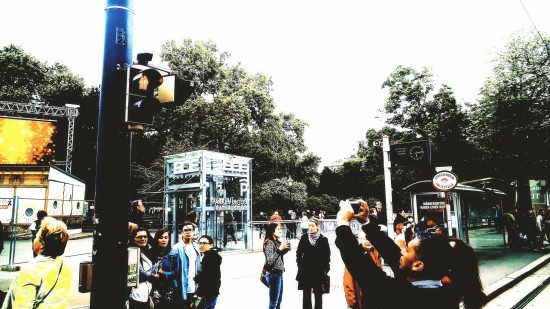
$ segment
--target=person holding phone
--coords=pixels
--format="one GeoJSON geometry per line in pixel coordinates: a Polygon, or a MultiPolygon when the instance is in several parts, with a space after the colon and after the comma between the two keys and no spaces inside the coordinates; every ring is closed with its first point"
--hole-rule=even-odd
{"type": "MultiPolygon", "coordinates": [[[[349,202],[342,201],[340,205],[340,210],[337,215],[337,223],[335,244],[340,251],[342,259],[354,279],[358,281],[363,292],[363,304],[369,303],[374,308],[382,307],[395,308],[402,306],[403,299],[417,299],[426,300],[440,308],[482,308],[488,301],[479,276],[478,260],[473,248],[459,239],[445,237],[421,238],[415,238],[408,243],[406,250],[402,255],[400,248],[385,234],[381,231],[374,217],[369,217],[368,210],[355,215],[349,202]],[[356,218],[359,222],[363,223],[362,229],[367,238],[378,251],[395,273],[395,277],[388,276],[383,270],[379,268],[371,258],[365,256],[364,251],[357,247],[357,241],[349,225],[352,218],[356,218]],[[400,297],[389,298],[383,297],[388,291],[400,297]]],[[[417,302],[411,308],[427,308],[426,302],[417,302]]]]}
{"type": "Polygon", "coordinates": [[[290,251],[290,245],[289,241],[282,241],[282,231],[280,223],[276,222],[270,222],[266,228],[266,232],[263,244],[263,249],[265,257],[265,262],[267,269],[266,275],[269,288],[269,309],[280,309],[282,300],[283,288],[283,274],[285,270],[284,263],[284,255],[290,251]]]}

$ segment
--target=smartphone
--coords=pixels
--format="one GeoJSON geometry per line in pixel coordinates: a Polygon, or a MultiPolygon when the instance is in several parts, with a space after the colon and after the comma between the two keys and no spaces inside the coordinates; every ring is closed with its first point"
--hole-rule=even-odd
{"type": "Polygon", "coordinates": [[[360,203],[355,201],[354,202],[350,202],[351,205],[353,209],[354,214],[358,214],[361,210],[360,209],[360,203]]]}

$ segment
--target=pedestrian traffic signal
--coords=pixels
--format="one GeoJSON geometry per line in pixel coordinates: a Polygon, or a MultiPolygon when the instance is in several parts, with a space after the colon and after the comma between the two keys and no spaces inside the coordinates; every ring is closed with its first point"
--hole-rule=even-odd
{"type": "Polygon", "coordinates": [[[192,82],[188,80],[177,79],[170,71],[149,65],[148,63],[152,58],[152,54],[146,53],[142,53],[138,55],[138,63],[132,65],[127,68],[126,81],[126,100],[125,121],[129,126],[142,129],[142,125],[152,125],[154,116],[160,112],[163,107],[169,107],[183,105],[195,90],[192,82]]]}
{"type": "Polygon", "coordinates": [[[163,84],[164,78],[162,74],[159,70],[142,65],[132,65],[127,70],[127,82],[126,109],[125,121],[130,124],[134,124],[149,125],[153,124],[153,116],[161,111],[161,107],[160,102],[156,95],[158,95],[157,88],[163,84]]]}

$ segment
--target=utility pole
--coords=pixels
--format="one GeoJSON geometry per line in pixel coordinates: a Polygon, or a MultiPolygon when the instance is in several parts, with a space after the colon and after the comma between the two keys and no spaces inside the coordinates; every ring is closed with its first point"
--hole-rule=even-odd
{"type": "Polygon", "coordinates": [[[133,46],[133,23],[134,19],[133,0],[107,0],[103,66],[103,71],[99,107],[96,170],[95,219],[93,249],[93,272],[90,308],[94,309],[115,308],[125,308],[127,285],[128,258],[127,247],[127,214],[129,201],[130,153],[129,131],[125,121],[125,78],[121,78],[121,70],[132,64],[133,46]]]}
{"type": "Polygon", "coordinates": [[[383,137],[383,142],[382,146],[383,150],[383,157],[385,186],[386,208],[387,222],[387,226],[388,234],[390,237],[394,237],[393,216],[392,188],[391,183],[391,162],[389,157],[390,151],[390,147],[389,136],[385,135],[383,137]]]}

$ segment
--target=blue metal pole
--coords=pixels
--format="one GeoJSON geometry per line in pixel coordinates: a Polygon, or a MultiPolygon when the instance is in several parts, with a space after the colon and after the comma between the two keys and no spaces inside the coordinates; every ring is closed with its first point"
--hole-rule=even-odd
{"type": "Polygon", "coordinates": [[[103,66],[103,73],[99,105],[96,174],[95,209],[96,223],[94,227],[92,292],[91,293],[90,308],[94,309],[115,308],[125,308],[127,285],[128,256],[127,251],[127,213],[128,209],[130,148],[129,133],[124,120],[125,100],[125,77],[123,69],[132,63],[133,45],[133,23],[134,19],[133,0],[107,0],[103,66]]]}

